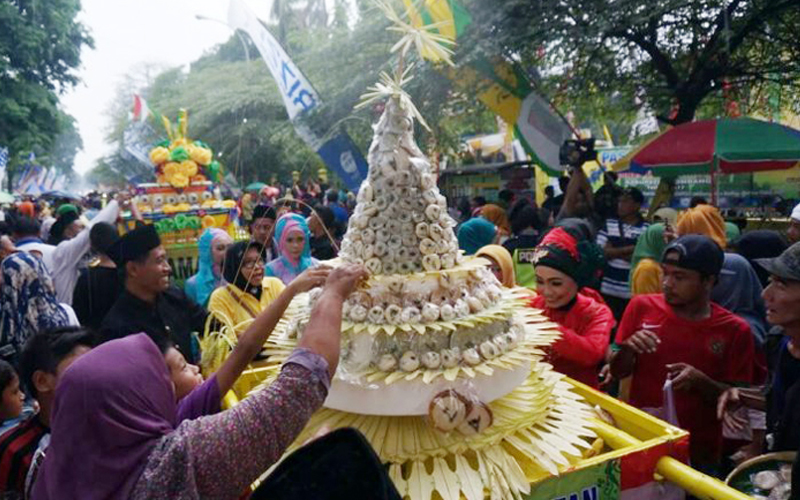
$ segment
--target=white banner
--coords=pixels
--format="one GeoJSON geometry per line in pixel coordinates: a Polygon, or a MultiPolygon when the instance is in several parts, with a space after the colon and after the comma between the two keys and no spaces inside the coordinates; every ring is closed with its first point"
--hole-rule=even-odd
{"type": "Polygon", "coordinates": [[[248,34],[259,51],[267,66],[277,83],[290,119],[291,120],[317,106],[319,102],[318,95],[309,82],[292,61],[280,45],[242,0],[231,0],[228,15],[228,25],[234,29],[240,29],[248,34]]]}

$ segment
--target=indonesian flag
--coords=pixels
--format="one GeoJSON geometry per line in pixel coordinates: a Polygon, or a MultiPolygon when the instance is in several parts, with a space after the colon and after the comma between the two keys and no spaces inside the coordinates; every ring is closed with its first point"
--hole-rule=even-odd
{"type": "Polygon", "coordinates": [[[146,100],[139,95],[134,93],[133,117],[133,121],[140,122],[146,121],[151,112],[147,104],[146,100]]]}

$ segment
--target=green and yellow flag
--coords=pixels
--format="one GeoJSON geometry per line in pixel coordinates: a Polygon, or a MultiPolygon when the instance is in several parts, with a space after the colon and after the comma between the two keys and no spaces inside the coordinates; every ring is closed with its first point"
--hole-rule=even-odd
{"type": "MultiPolygon", "coordinates": [[[[536,92],[521,68],[501,58],[492,61],[484,60],[469,66],[446,70],[449,78],[460,87],[473,89],[478,88],[478,99],[514,129],[516,135],[525,149],[549,175],[559,175],[563,171],[558,155],[561,144],[573,134],[566,122],[554,113],[549,103],[536,92]]],[[[471,23],[471,18],[467,10],[456,0],[403,0],[411,23],[415,26],[432,26],[441,35],[455,41],[471,23]]]]}

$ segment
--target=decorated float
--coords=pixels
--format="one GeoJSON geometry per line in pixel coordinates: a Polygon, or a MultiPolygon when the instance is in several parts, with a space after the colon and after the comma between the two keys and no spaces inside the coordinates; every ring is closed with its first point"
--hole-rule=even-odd
{"type": "MultiPolygon", "coordinates": [[[[193,140],[188,137],[188,112],[181,109],[175,126],[164,116],[163,121],[168,138],[155,145],[149,152],[149,157],[154,167],[156,182],[136,184],[134,202],[145,223],[155,226],[167,251],[173,273],[173,281],[180,284],[197,271],[197,240],[206,228],[213,227],[225,230],[234,238],[244,237],[239,228],[235,200],[223,200],[218,186],[222,178],[222,166],[216,159],[210,146],[199,140],[193,140]]],[[[131,217],[123,220],[126,231],[135,227],[136,221],[131,217]]]]}
{"type": "MultiPolygon", "coordinates": [[[[287,452],[295,451],[324,428],[356,427],[379,454],[402,497],[414,500],[550,499],[569,500],[683,498],[684,490],[699,498],[743,499],[748,497],[688,467],[688,433],[559,374],[545,360],[545,349],[560,336],[556,325],[528,305],[530,292],[523,288],[503,289],[482,258],[466,257],[459,251],[452,221],[428,160],[413,140],[413,120],[426,124],[402,87],[410,78],[402,63],[405,51],[416,43],[424,50],[442,51],[434,36],[395,19],[395,28],[408,33],[396,46],[402,52],[396,75],[384,74],[367,99],[386,99],[369,152],[369,175],[358,191],[358,202],[337,258],[327,264],[363,263],[371,277],[344,303],[340,360],[328,397],[287,452]]],[[[296,297],[264,347],[268,358],[244,373],[225,401],[230,405],[271,383],[301,338],[321,289],[296,297]]],[[[219,365],[236,338],[231,328],[206,332],[203,367],[206,374],[219,365]]],[[[386,3],[380,3],[390,18],[397,17],[386,3]]]]}
{"type": "MultiPolygon", "coordinates": [[[[544,351],[559,335],[556,325],[527,305],[530,291],[502,288],[483,259],[463,256],[458,250],[451,220],[430,171],[430,164],[412,140],[412,114],[403,96],[391,96],[376,129],[369,155],[369,176],[359,191],[357,204],[335,266],[345,262],[363,262],[372,276],[344,304],[340,363],[324,406],[313,417],[289,451],[301,446],[322,428],[354,427],[362,432],[388,467],[389,474],[403,497],[414,500],[503,499],[520,498],[586,500],[613,499],[682,498],[684,488],[700,498],[738,499],[747,497],[688,467],[688,433],[558,374],[544,360],[544,351]]],[[[267,363],[244,374],[229,402],[271,383],[302,334],[320,289],[296,298],[266,345],[267,363]]]]}

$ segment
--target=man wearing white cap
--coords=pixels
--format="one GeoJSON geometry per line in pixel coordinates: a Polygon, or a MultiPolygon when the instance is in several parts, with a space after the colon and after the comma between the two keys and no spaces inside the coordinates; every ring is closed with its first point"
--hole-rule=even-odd
{"type": "Polygon", "coordinates": [[[800,203],[793,208],[790,218],[790,223],[789,227],[787,231],[787,236],[791,243],[795,243],[800,241],[800,203]]]}

